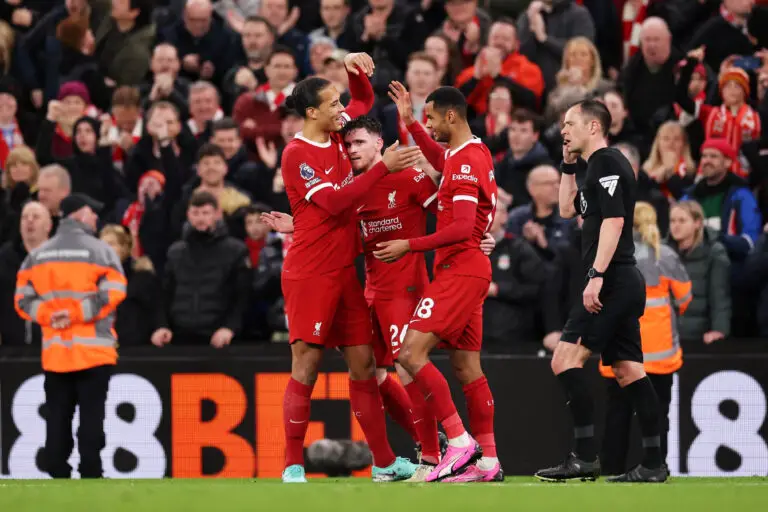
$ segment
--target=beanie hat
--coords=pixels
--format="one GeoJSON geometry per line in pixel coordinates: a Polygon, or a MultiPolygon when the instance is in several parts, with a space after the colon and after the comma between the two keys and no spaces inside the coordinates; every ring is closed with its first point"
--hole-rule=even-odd
{"type": "Polygon", "coordinates": [[[734,67],[730,67],[721,74],[719,78],[719,87],[721,91],[726,83],[729,81],[736,81],[739,86],[743,89],[746,97],[749,97],[750,93],[750,82],[749,77],[745,71],[739,68],[734,67]]]}
{"type": "Polygon", "coordinates": [[[165,176],[160,171],[156,170],[150,170],[142,175],[139,181],[139,188],[142,182],[146,179],[152,178],[159,182],[162,188],[165,186],[166,180],[165,176]]]}
{"type": "Polygon", "coordinates": [[[733,161],[736,159],[736,152],[733,146],[724,139],[720,138],[708,138],[703,144],[701,148],[702,151],[706,149],[713,149],[720,152],[724,157],[729,159],[733,161]]]}
{"type": "Polygon", "coordinates": [[[67,97],[72,96],[80,97],[86,104],[90,105],[91,101],[88,89],[84,83],[79,81],[70,81],[61,85],[57,96],[57,100],[62,100],[67,97]]]}

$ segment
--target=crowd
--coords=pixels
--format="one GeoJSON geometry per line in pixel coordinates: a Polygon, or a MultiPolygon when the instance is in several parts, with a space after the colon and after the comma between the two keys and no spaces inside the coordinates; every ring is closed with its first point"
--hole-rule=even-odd
{"type": "Polygon", "coordinates": [[[121,346],[246,343],[283,339],[286,330],[280,283],[281,262],[292,241],[263,225],[260,214],[272,210],[290,212],[280,169],[281,150],[302,127],[302,117],[282,106],[297,81],[314,74],[329,79],[349,98],[345,58],[349,52],[368,52],[377,64],[372,80],[378,98],[371,113],[383,123],[385,143],[414,144],[386,93],[390,80],[403,80],[410,92],[416,118],[424,121],[424,99],[439,85],[456,85],[469,100],[473,130],[494,153],[500,204],[491,230],[497,241],[485,317],[485,342],[490,351],[529,341],[554,347],[572,302],[579,299],[585,271],[579,260],[580,223],[558,216],[560,121],[569,104],[589,96],[602,100],[613,115],[609,141],[625,153],[638,174],[639,199],[654,206],[665,243],[679,255],[693,283],[693,300],[678,326],[684,346],[737,337],[768,336],[768,204],[768,96],[768,4],[757,0],[169,0],[3,0],[0,4],[0,168],[0,345],[39,344],[40,328],[16,315],[13,302],[16,274],[25,257],[58,230],[61,201],[71,193],[83,193],[102,203],[98,234],[121,258],[128,282],[127,297],[118,309],[116,326],[121,346]]]}

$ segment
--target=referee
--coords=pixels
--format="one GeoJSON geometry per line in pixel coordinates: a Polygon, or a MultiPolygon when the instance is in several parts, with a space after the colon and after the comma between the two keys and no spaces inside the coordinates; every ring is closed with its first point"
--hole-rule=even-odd
{"type": "Polygon", "coordinates": [[[612,367],[618,383],[628,395],[641,425],[644,456],[641,464],[626,473],[610,479],[614,482],[663,482],[668,478],[661,459],[659,403],[654,389],[644,370],[639,321],[644,311],[646,296],[644,278],[634,263],[633,221],[637,184],[632,167],[620,151],[607,147],[606,138],[611,122],[610,113],[601,102],[587,100],[570,107],[564,119],[562,133],[564,141],[562,172],[559,199],[560,214],[564,218],[572,218],[578,213],[583,217],[582,250],[585,279],[582,303],[575,305],[571,311],[552,359],[552,369],[564,390],[573,417],[575,446],[564,462],[555,467],[540,470],[535,476],[544,481],[562,481],[571,479],[594,480],[601,474],[594,434],[594,403],[583,366],[592,353],[600,353],[605,365],[612,367]]]}

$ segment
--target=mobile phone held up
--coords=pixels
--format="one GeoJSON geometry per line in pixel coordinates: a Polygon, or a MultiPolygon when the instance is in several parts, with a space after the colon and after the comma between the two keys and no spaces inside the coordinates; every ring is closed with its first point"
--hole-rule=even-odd
{"type": "Polygon", "coordinates": [[[754,71],[762,67],[762,61],[759,57],[751,56],[743,56],[739,57],[733,61],[733,66],[743,69],[747,71],[754,71]]]}

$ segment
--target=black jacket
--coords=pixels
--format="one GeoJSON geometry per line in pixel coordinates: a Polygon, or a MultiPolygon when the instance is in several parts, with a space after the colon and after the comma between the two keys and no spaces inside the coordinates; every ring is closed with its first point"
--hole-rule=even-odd
{"type": "MultiPolygon", "coordinates": [[[[209,339],[218,328],[227,327],[237,335],[241,330],[243,314],[246,308],[251,280],[248,251],[244,243],[228,235],[223,224],[219,222],[212,232],[199,232],[187,225],[182,240],[175,242],[169,249],[163,278],[162,293],[162,306],[158,308],[158,327],[169,327],[175,334],[187,333],[196,337],[209,339]]],[[[174,339],[179,344],[184,344],[184,339],[174,339]]]]}
{"type": "Polygon", "coordinates": [[[115,329],[118,335],[118,341],[121,346],[131,346],[148,345],[154,328],[154,314],[156,309],[158,284],[156,275],[150,270],[136,270],[136,261],[130,259],[121,263],[127,280],[127,291],[125,300],[118,306],[115,324],[115,329]]]}
{"type": "Polygon", "coordinates": [[[546,266],[531,245],[524,239],[508,234],[499,241],[490,257],[492,268],[492,280],[498,285],[498,293],[496,297],[486,297],[483,310],[483,330],[486,346],[502,346],[524,341],[532,341],[538,339],[535,327],[538,304],[537,300],[547,275],[546,266]]]}
{"type": "Polygon", "coordinates": [[[512,195],[513,200],[512,207],[521,206],[530,202],[531,198],[526,185],[529,172],[534,168],[540,165],[551,165],[553,164],[545,147],[540,142],[536,142],[532,149],[524,156],[518,160],[514,159],[511,150],[505,155],[504,159],[496,164],[495,169],[495,174],[497,185],[505,190],[512,195]]]}
{"type": "Polygon", "coordinates": [[[41,330],[38,324],[24,320],[16,313],[14,305],[14,298],[16,286],[16,275],[23,261],[28,254],[19,236],[0,246],[0,345],[7,346],[19,346],[26,345],[41,346],[41,330]]]}

